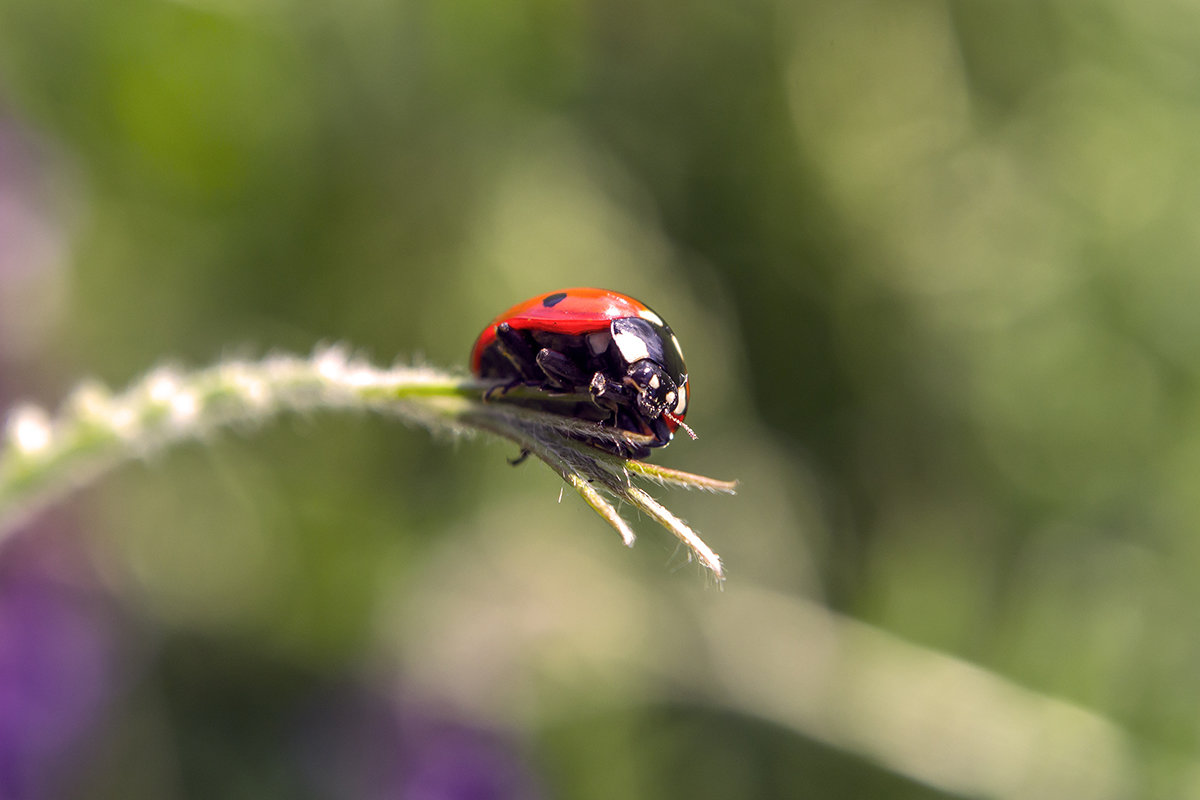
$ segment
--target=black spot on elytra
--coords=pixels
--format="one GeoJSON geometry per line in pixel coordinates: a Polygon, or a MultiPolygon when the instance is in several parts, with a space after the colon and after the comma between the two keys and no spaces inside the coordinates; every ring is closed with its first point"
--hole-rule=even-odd
{"type": "Polygon", "coordinates": [[[567,297],[566,292],[559,292],[546,296],[542,302],[543,306],[548,307],[553,307],[567,297]]]}

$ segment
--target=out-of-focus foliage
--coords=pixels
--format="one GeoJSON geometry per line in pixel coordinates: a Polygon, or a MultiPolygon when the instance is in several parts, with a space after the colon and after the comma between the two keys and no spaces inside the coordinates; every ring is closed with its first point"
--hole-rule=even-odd
{"type": "MultiPolygon", "coordinates": [[[[716,701],[692,625],[750,586],[812,601],[1110,720],[1124,734],[1131,792],[1167,798],[1200,793],[1200,229],[1200,8],[1170,0],[1002,4],[823,0],[674,3],[402,2],[0,0],[0,407],[24,398],[52,404],[85,374],[118,386],[164,358],[188,363],[343,340],[374,356],[461,365],[482,323],[512,302],[552,288],[593,284],[619,289],[653,304],[682,338],[695,390],[688,418],[702,436],[654,455],[662,463],[743,481],[739,498],[686,497],[674,502],[724,556],[731,580],[719,594],[649,525],[630,553],[544,469],[508,467],[505,447],[437,441],[386,420],[313,416],[179,450],[92,488],[0,556],[0,766],[0,795],[18,797],[945,797],[903,766],[939,756],[914,739],[909,763],[829,735],[836,725],[791,728],[716,701]],[[36,741],[12,733],[23,672],[68,662],[58,681],[85,687],[36,741]]],[[[768,619],[745,619],[741,634],[765,642],[781,633],[768,619]]],[[[750,663],[736,669],[787,675],[789,663],[750,663]]],[[[899,712],[883,705],[866,716],[883,726],[899,712]]]]}

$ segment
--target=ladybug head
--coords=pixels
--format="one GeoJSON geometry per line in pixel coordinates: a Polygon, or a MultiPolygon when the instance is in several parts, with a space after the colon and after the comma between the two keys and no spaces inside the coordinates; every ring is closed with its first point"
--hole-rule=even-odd
{"type": "Polygon", "coordinates": [[[637,411],[648,420],[656,420],[663,418],[676,426],[681,427],[694,439],[696,435],[683,421],[687,406],[687,378],[686,374],[679,377],[678,381],[667,373],[663,366],[652,359],[646,358],[637,361],[630,365],[626,374],[626,383],[632,385],[637,394],[635,401],[637,411]]]}

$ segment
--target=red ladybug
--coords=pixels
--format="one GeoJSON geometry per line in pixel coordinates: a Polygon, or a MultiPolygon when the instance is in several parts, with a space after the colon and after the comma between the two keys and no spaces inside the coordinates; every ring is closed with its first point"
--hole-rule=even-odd
{"type": "Polygon", "coordinates": [[[683,422],[691,395],[679,341],[661,317],[643,303],[616,292],[591,288],[575,288],[544,294],[519,303],[494,319],[479,335],[472,350],[471,369],[477,377],[509,380],[508,388],[519,385],[533,386],[548,392],[544,400],[529,402],[535,407],[617,427],[653,439],[647,446],[620,447],[606,439],[588,440],[593,444],[626,457],[645,458],[652,448],[666,445],[680,426],[695,439],[695,434],[683,422]],[[561,393],[590,395],[590,400],[564,404],[561,393]]]}

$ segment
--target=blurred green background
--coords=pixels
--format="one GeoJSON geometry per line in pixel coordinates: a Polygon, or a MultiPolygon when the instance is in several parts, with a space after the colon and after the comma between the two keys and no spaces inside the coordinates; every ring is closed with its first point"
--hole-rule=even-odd
{"type": "Polygon", "coordinates": [[[461,367],[478,329],[499,310],[536,293],[580,284],[616,288],[654,305],[682,339],[695,390],[688,420],[701,435],[654,454],[655,462],[743,482],[734,499],[655,490],[725,557],[730,579],[720,592],[662,531],[642,520],[633,551],[540,465],[508,466],[512,445],[438,438],[388,419],[316,414],[220,435],[126,467],[36,521],[0,555],[0,798],[439,798],[1200,797],[1200,5],[1169,0],[988,3],[846,0],[663,3],[231,0],[0,0],[0,401],[56,404],[85,375],[119,388],[158,363],[192,365],[344,341],[374,359],[461,367]]]}

